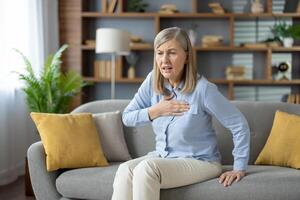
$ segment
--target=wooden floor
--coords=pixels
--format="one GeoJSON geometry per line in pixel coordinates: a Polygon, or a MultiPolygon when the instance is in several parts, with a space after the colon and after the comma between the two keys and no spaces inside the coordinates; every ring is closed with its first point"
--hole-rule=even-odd
{"type": "Polygon", "coordinates": [[[8,185],[2,186],[0,186],[0,200],[35,200],[35,198],[33,197],[26,197],[25,192],[24,180],[24,176],[21,176],[14,182],[8,185]]]}

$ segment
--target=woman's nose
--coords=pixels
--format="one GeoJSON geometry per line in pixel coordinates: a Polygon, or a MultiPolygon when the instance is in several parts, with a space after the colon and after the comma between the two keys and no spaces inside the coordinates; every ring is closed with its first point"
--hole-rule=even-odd
{"type": "Polygon", "coordinates": [[[164,61],[162,62],[168,62],[169,60],[168,54],[164,53],[166,54],[163,54],[162,60],[164,61]]]}

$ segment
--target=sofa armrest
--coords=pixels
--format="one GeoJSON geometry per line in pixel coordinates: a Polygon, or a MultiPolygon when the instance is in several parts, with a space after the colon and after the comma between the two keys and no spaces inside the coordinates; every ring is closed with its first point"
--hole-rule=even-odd
{"type": "Polygon", "coordinates": [[[36,142],[30,146],[27,152],[28,162],[30,177],[34,193],[37,200],[56,200],[61,198],[61,195],[57,192],[55,184],[57,176],[59,175],[59,171],[48,172],[46,168],[46,162],[45,151],[42,142],[36,142]]]}

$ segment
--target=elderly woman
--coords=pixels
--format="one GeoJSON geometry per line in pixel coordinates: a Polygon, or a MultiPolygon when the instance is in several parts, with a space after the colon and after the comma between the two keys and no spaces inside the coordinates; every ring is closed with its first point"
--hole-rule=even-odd
{"type": "Polygon", "coordinates": [[[151,122],[154,130],[156,143],[155,151],[149,153],[145,156],[128,161],[120,165],[116,174],[113,186],[113,200],[160,200],[160,189],[179,187],[211,179],[219,176],[219,182],[225,186],[230,186],[234,181],[238,182],[245,174],[249,156],[249,130],[247,122],[239,110],[235,107],[220,93],[215,85],[211,83],[204,77],[197,74],[196,67],[193,63],[193,54],[189,37],[185,31],[176,27],[172,27],[160,31],[154,40],[154,64],[153,71],[149,73],[132,100],[123,112],[123,121],[126,126],[140,126],[151,122]],[[212,117],[216,118],[222,125],[230,130],[233,136],[234,147],[233,151],[234,161],[233,170],[222,173],[220,153],[218,149],[215,131],[212,126],[212,117]]]}

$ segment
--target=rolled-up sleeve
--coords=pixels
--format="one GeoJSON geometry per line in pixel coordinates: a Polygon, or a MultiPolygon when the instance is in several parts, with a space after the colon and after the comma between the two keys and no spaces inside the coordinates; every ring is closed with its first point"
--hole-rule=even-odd
{"type": "Polygon", "coordinates": [[[130,102],[123,112],[122,117],[123,122],[125,126],[140,126],[145,124],[151,122],[148,113],[148,109],[151,105],[152,87],[152,72],[150,72],[145,79],[132,100],[130,102]]]}
{"type": "Polygon", "coordinates": [[[230,130],[233,136],[234,148],[232,152],[234,159],[234,163],[233,170],[246,170],[248,165],[249,156],[250,136],[250,132],[247,120],[245,118],[241,112],[222,95],[214,84],[208,83],[204,93],[203,100],[203,106],[206,112],[210,113],[213,116],[226,128],[230,130]]]}

